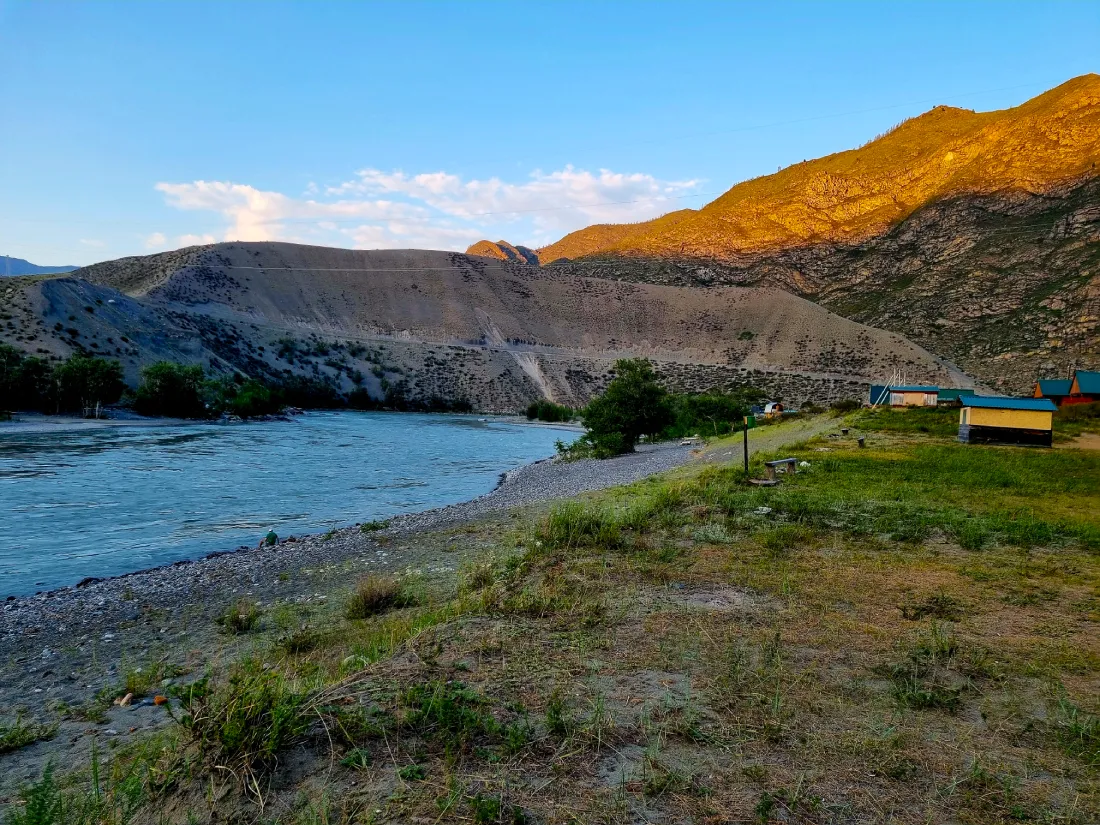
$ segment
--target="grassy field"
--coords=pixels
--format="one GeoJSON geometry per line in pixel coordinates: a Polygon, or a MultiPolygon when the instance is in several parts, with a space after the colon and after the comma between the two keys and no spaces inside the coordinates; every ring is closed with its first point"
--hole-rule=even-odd
{"type": "MultiPolygon", "coordinates": [[[[47,778],[26,796],[44,814],[12,822],[208,822],[350,823],[355,822],[589,823],[1096,822],[1100,806],[1100,452],[957,445],[929,415],[896,412],[885,422],[856,413],[846,438],[837,431],[781,450],[809,463],[775,489],[748,486],[737,467],[698,463],[673,474],[553,507],[524,518],[471,525],[454,531],[455,541],[492,542],[495,548],[453,580],[419,575],[365,580],[325,611],[306,613],[292,603],[224,627],[242,641],[238,662],[177,690],[173,730],[74,776],[47,778]]],[[[767,455],[753,457],[754,476],[767,455]]]]}

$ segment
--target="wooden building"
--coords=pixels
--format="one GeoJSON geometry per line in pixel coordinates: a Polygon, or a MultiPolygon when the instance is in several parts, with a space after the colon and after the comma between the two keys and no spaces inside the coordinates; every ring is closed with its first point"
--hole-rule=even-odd
{"type": "Polygon", "coordinates": [[[928,406],[933,407],[937,406],[939,388],[935,386],[890,386],[888,404],[893,407],[928,406]]]}
{"type": "Polygon", "coordinates": [[[1100,372],[1076,370],[1072,379],[1068,396],[1064,399],[1063,404],[1073,404],[1092,403],[1100,400],[1100,372]]]}
{"type": "Polygon", "coordinates": [[[1061,406],[1064,401],[1070,394],[1070,389],[1072,384],[1072,380],[1039,380],[1034,387],[1033,398],[1047,398],[1054,402],[1057,406],[1061,406]]]}
{"type": "Polygon", "coordinates": [[[958,440],[967,443],[992,443],[1052,446],[1053,413],[1058,409],[1053,401],[1047,398],[1016,398],[967,396],[960,399],[961,410],[958,440]]]}

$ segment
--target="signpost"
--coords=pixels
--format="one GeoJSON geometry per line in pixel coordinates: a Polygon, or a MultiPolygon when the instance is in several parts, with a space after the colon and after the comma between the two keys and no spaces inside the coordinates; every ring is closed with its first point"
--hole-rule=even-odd
{"type": "Polygon", "coordinates": [[[755,416],[748,415],[744,417],[743,440],[743,448],[744,470],[746,479],[748,479],[749,473],[749,459],[748,432],[749,428],[755,426],[755,416]]]}

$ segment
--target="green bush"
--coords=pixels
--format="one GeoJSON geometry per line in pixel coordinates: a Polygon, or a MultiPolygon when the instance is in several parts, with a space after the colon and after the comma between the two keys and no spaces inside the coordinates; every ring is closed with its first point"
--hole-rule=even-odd
{"type": "Polygon", "coordinates": [[[547,400],[540,400],[531,403],[528,407],[526,413],[527,420],[537,420],[547,422],[561,422],[572,421],[575,412],[570,407],[556,404],[547,400]]]}
{"type": "Polygon", "coordinates": [[[125,387],[122,376],[122,370],[119,362],[75,354],[54,371],[57,378],[59,403],[62,410],[81,410],[94,408],[101,405],[112,404],[119,400],[125,387]]]}
{"type": "Polygon", "coordinates": [[[161,360],[142,369],[142,379],[135,396],[134,408],[143,415],[185,418],[204,418],[210,414],[203,397],[205,385],[203,368],[199,365],[189,366],[161,360]]]}
{"type": "Polygon", "coordinates": [[[610,383],[604,393],[591,401],[582,413],[582,420],[588,432],[587,437],[596,449],[597,456],[631,452],[642,436],[656,436],[674,421],[668,392],[657,382],[652,365],[646,359],[619,359],[614,366],[616,376],[610,383]]]}
{"type": "Polygon", "coordinates": [[[713,436],[725,435],[739,428],[753,405],[761,402],[764,398],[763,392],[751,387],[743,387],[732,393],[717,390],[696,394],[670,396],[673,418],[672,423],[662,431],[661,435],[666,438],[679,438],[698,434],[713,436]]]}
{"type": "Polygon", "coordinates": [[[240,778],[273,765],[279,752],[301,739],[310,723],[306,697],[294,691],[280,674],[264,668],[257,662],[245,662],[234,670],[225,684],[216,686],[206,677],[179,690],[181,706],[177,720],[188,733],[202,756],[212,764],[226,767],[240,778]]]}
{"type": "MultiPolygon", "coordinates": [[[[860,401],[853,399],[843,399],[832,402],[830,409],[839,413],[846,413],[853,412],[861,408],[862,405],[860,401]]],[[[806,406],[802,407],[805,411],[806,406]]]]}

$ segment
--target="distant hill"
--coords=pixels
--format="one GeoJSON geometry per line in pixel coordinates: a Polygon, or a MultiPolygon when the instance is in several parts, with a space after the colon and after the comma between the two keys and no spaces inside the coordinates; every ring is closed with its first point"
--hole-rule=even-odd
{"type": "Polygon", "coordinates": [[[466,250],[466,254],[494,258],[501,260],[537,265],[539,261],[538,255],[535,251],[523,246],[515,246],[503,240],[494,243],[487,240],[482,240],[472,245],[466,250]]]}
{"type": "Polygon", "coordinates": [[[542,263],[597,254],[637,257],[728,259],[742,254],[826,242],[858,241],[880,234],[923,207],[946,198],[1006,191],[1038,192],[1087,174],[1100,174],[1100,75],[1088,74],[1069,81],[1012,109],[981,113],[942,105],[904,122],[860,148],[793,165],[774,174],[741,183],[699,210],[677,212],[642,224],[592,226],[537,251],[542,263]]]}
{"type": "Polygon", "coordinates": [[[73,271],[79,267],[73,266],[39,266],[23,259],[6,256],[0,256],[0,276],[55,274],[73,271]]]}

